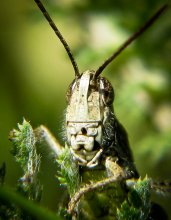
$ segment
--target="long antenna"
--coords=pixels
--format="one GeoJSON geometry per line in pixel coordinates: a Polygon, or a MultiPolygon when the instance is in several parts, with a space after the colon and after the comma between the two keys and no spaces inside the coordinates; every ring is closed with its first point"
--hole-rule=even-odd
{"type": "Polygon", "coordinates": [[[118,56],[121,52],[137,38],[147,29],[150,27],[169,6],[170,5],[166,4],[162,6],[148,21],[136,32],[121,45],[116,52],[115,52],[106,60],[104,62],[97,70],[94,77],[98,77],[101,73],[106,67],[109,64],[118,56]]]}
{"type": "Polygon", "coordinates": [[[71,48],[70,50],[69,46],[66,41],[63,37],[59,30],[55,24],[45,8],[40,0],[34,0],[37,5],[43,14],[46,19],[49,23],[52,28],[59,39],[63,45],[65,49],[66,50],[71,62],[75,72],[75,76],[78,77],[79,75],[79,70],[76,62],[71,52],[71,48]]]}

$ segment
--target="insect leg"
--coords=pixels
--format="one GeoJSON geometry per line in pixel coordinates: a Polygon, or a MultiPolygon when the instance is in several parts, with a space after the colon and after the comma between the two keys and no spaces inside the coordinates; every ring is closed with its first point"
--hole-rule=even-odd
{"type": "Polygon", "coordinates": [[[57,156],[61,154],[63,148],[55,137],[50,131],[50,130],[43,125],[42,125],[38,127],[34,130],[36,136],[38,140],[45,142],[50,148],[50,149],[54,151],[57,156]]]}
{"type": "Polygon", "coordinates": [[[120,166],[119,165],[117,162],[117,158],[109,157],[107,157],[105,161],[105,165],[107,173],[108,176],[110,177],[119,176],[124,178],[125,176],[126,178],[125,174],[124,169],[120,166]]]}
{"type": "Polygon", "coordinates": [[[94,191],[100,188],[103,188],[104,190],[104,187],[112,183],[115,183],[122,182],[124,179],[125,181],[124,172],[122,171],[123,170],[118,168],[118,164],[116,163],[115,162],[116,169],[119,171],[114,175],[97,182],[93,183],[92,183],[81,188],[77,191],[71,199],[68,205],[68,212],[69,214],[73,214],[74,213],[74,209],[76,208],[78,203],[82,196],[92,191],[94,191]]]}

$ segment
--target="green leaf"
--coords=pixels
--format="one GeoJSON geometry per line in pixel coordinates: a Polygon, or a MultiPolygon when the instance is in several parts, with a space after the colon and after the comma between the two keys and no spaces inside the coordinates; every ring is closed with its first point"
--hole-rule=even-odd
{"type": "Polygon", "coordinates": [[[14,192],[14,191],[7,187],[0,187],[0,201],[11,204],[11,203],[15,204],[15,205],[23,210],[31,216],[35,218],[35,219],[46,220],[62,220],[62,218],[53,213],[46,208],[42,207],[37,204],[33,202],[28,200],[22,196],[17,193],[14,192]]]}
{"type": "Polygon", "coordinates": [[[79,174],[79,170],[78,166],[73,160],[72,156],[68,147],[69,146],[65,146],[64,150],[63,151],[59,156],[57,160],[58,163],[60,167],[60,171],[57,173],[59,173],[58,178],[61,184],[62,184],[66,185],[71,196],[72,195],[76,192],[76,191],[78,188],[80,180],[79,174]]]}

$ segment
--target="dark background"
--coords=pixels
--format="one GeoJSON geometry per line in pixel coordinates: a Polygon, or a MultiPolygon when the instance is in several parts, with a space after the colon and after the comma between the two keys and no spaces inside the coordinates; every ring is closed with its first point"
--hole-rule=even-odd
{"type": "MultiPolygon", "coordinates": [[[[64,117],[65,101],[65,93],[69,84],[74,79],[74,72],[66,53],[63,47],[38,9],[33,0],[1,1],[0,14],[0,164],[5,160],[7,167],[6,184],[13,186],[17,183],[18,178],[22,176],[22,172],[10,153],[11,144],[8,140],[8,134],[11,129],[16,127],[18,122],[22,123],[23,117],[30,121],[34,128],[42,124],[47,126],[63,144],[61,132],[62,122],[64,117]]],[[[113,84],[116,96],[114,106],[116,114],[128,132],[131,146],[138,169],[142,177],[146,175],[159,180],[171,180],[171,8],[163,14],[159,20],[108,67],[103,73],[113,84]]],[[[81,72],[87,69],[96,69],[117,47],[143,24],[164,2],[155,0],[131,1],[125,0],[107,1],[95,0],[44,0],[43,2],[72,49],[81,72]]],[[[55,177],[57,169],[48,153],[42,153],[42,165],[40,175],[42,183],[44,183],[43,204],[51,209],[56,210],[58,200],[64,189],[57,188],[58,182],[55,177]]],[[[169,212],[171,207],[171,199],[167,196],[160,195],[152,197],[157,201],[169,212]]],[[[46,148],[41,151],[46,152],[46,148]]]]}

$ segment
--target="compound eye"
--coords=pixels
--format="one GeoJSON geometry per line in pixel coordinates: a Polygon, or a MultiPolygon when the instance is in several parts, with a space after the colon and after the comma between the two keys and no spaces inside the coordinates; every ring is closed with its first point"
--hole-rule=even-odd
{"type": "Polygon", "coordinates": [[[105,91],[104,98],[105,96],[105,101],[106,105],[110,106],[111,105],[113,104],[114,98],[114,94],[113,89],[112,87],[112,91],[105,91]]]}
{"type": "Polygon", "coordinates": [[[72,83],[70,84],[68,89],[66,93],[66,100],[68,104],[70,101],[70,99],[71,97],[76,84],[76,80],[74,79],[72,83]]]}
{"type": "Polygon", "coordinates": [[[69,87],[66,94],[66,100],[68,104],[70,101],[70,100],[72,93],[71,87],[69,85],[69,87]]]}
{"type": "Polygon", "coordinates": [[[100,80],[102,80],[102,84],[103,86],[102,91],[103,101],[105,104],[105,105],[109,106],[113,104],[114,98],[114,90],[112,86],[107,79],[103,78],[100,80]]]}

